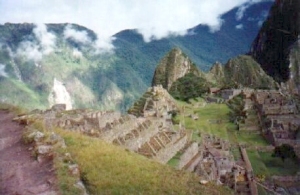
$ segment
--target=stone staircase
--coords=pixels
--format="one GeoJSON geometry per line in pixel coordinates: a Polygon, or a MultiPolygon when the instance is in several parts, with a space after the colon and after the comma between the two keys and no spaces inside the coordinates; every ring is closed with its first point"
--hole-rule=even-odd
{"type": "Polygon", "coordinates": [[[142,155],[155,159],[160,162],[162,163],[166,163],[180,150],[184,147],[187,142],[187,135],[184,133],[176,132],[160,131],[152,137],[139,148],[137,152],[142,155]]]}
{"type": "MultiPolygon", "coordinates": [[[[131,107],[128,111],[128,113],[134,115],[138,117],[141,116],[143,116],[145,107],[145,105],[151,98],[152,100],[151,96],[153,95],[151,91],[148,91],[143,94],[143,95],[139,100],[134,103],[133,107],[131,107]]],[[[149,104],[148,103],[149,108],[147,106],[146,110],[147,108],[149,109],[151,106],[151,104],[149,104]]],[[[152,103],[152,107],[153,109],[153,105],[152,103]]]]}
{"type": "Polygon", "coordinates": [[[243,124],[239,124],[239,130],[242,131],[254,133],[258,133],[259,134],[261,130],[261,128],[259,124],[259,122],[256,111],[253,109],[251,109],[247,111],[248,115],[245,120],[245,123],[243,124]]]}

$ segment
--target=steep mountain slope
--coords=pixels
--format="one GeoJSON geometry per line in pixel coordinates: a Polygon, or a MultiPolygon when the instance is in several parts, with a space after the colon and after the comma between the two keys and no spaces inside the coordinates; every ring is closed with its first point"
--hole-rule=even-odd
{"type": "Polygon", "coordinates": [[[142,80],[130,67],[117,65],[119,58],[111,54],[105,54],[97,53],[97,49],[95,45],[96,36],[92,31],[78,25],[66,24],[51,24],[45,25],[23,24],[8,24],[0,25],[0,83],[1,101],[18,105],[22,104],[26,107],[37,107],[44,108],[55,103],[66,103],[70,109],[72,107],[96,107],[106,109],[125,109],[126,105],[130,104],[136,96],[142,92],[145,87],[142,80]]]}
{"type": "Polygon", "coordinates": [[[294,94],[300,94],[300,44],[299,40],[295,42],[290,51],[289,57],[290,63],[289,67],[290,69],[290,78],[288,82],[287,81],[287,86],[288,90],[294,94]]]}
{"type": "Polygon", "coordinates": [[[45,108],[55,103],[67,103],[69,108],[95,107],[102,109],[116,109],[125,111],[150,85],[155,67],[163,56],[174,47],[178,47],[192,59],[198,67],[205,71],[209,70],[210,65],[217,60],[224,62],[231,57],[246,51],[259,28],[258,23],[265,18],[265,12],[270,8],[271,2],[262,2],[251,6],[242,14],[241,10],[237,8],[222,16],[223,24],[220,31],[212,33],[207,26],[200,25],[188,31],[187,36],[177,37],[171,37],[159,40],[154,40],[148,43],[144,42],[142,36],[134,30],[127,30],[116,34],[114,42],[115,49],[113,53],[101,53],[97,47],[97,35],[92,31],[84,27],[73,24],[57,24],[37,25],[25,23],[21,24],[10,24],[0,25],[0,101],[30,108],[34,107],[45,108]]]}
{"type": "Polygon", "coordinates": [[[209,72],[205,73],[198,69],[190,59],[179,49],[176,48],[168,53],[159,63],[155,71],[153,78],[152,86],[162,85],[174,98],[186,101],[192,98],[199,97],[208,91],[209,87],[230,88],[241,88],[266,89],[274,89],[279,87],[272,77],[268,76],[257,62],[249,55],[241,55],[231,59],[224,65],[218,62],[214,64],[209,72]]]}
{"type": "Polygon", "coordinates": [[[135,30],[125,30],[120,32],[115,35],[116,39],[113,44],[116,46],[116,54],[121,57],[124,63],[132,67],[144,76],[146,83],[151,83],[152,75],[156,65],[163,56],[173,48],[178,47],[191,58],[191,59],[198,67],[204,71],[208,71],[213,63],[217,61],[224,63],[229,59],[242,53],[247,53],[251,45],[260,28],[260,26],[267,16],[268,11],[272,4],[272,1],[264,1],[250,6],[243,13],[238,7],[221,16],[223,23],[219,31],[211,32],[207,26],[199,25],[188,30],[188,34],[185,36],[171,37],[153,41],[148,43],[144,42],[142,36],[135,30]],[[148,74],[144,68],[145,66],[151,71],[148,74]],[[137,59],[139,60],[132,61],[132,59],[137,59]]]}
{"type": "Polygon", "coordinates": [[[274,77],[278,82],[287,81],[290,77],[290,54],[294,44],[298,39],[299,34],[300,30],[300,2],[297,0],[277,0],[272,7],[269,14],[268,18],[265,23],[264,23],[251,48],[251,55],[261,64],[263,69],[270,75],[274,77]]]}
{"type": "Polygon", "coordinates": [[[224,77],[223,81],[225,81],[223,84],[221,80],[221,85],[224,87],[236,88],[247,87],[257,89],[273,89],[277,87],[277,85],[275,81],[269,76],[265,73],[258,63],[250,56],[244,55],[240,55],[235,58],[231,59],[225,64],[224,69],[224,77]]]}

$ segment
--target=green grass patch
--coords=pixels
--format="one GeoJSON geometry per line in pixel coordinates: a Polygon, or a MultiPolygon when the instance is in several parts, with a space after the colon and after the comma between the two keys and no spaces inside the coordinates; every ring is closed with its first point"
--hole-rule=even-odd
{"type": "Polygon", "coordinates": [[[181,152],[177,152],[177,153],[173,158],[169,160],[167,164],[175,168],[177,167],[180,160],[180,156],[183,154],[181,152]]]}
{"type": "Polygon", "coordinates": [[[268,177],[275,175],[284,176],[289,175],[293,175],[297,173],[300,170],[299,165],[290,159],[286,159],[284,162],[280,159],[282,158],[275,157],[271,157],[272,153],[266,152],[260,152],[252,150],[248,150],[248,155],[250,160],[255,174],[258,175],[264,175],[268,177]]]}
{"type": "MultiPolygon", "coordinates": [[[[82,191],[73,185],[78,182],[76,177],[72,177],[70,174],[70,170],[69,169],[68,164],[63,161],[56,159],[54,161],[54,165],[57,171],[56,170],[56,175],[59,182],[58,181],[58,186],[62,195],[77,195],[82,194],[82,191]]],[[[62,149],[61,152],[63,152],[62,149]]]]}
{"type": "Polygon", "coordinates": [[[197,132],[206,133],[214,135],[223,139],[228,140],[227,127],[231,128],[233,124],[229,122],[228,117],[229,108],[224,104],[219,104],[215,103],[205,104],[203,99],[199,98],[195,100],[193,99],[190,104],[178,101],[179,104],[182,109],[182,113],[176,117],[185,125],[185,127],[190,130],[194,131],[192,138],[196,141],[201,139],[197,136],[197,132]],[[198,115],[198,120],[193,119],[188,115],[198,115]]]}
{"type": "Polygon", "coordinates": [[[239,142],[239,143],[251,145],[260,146],[266,146],[271,145],[259,134],[250,134],[242,132],[238,132],[236,135],[239,142]]]}
{"type": "Polygon", "coordinates": [[[125,150],[119,147],[106,143],[103,141],[98,139],[85,136],[77,133],[62,131],[57,131],[65,140],[67,147],[67,152],[70,152],[74,160],[80,167],[82,178],[86,185],[90,194],[220,194],[218,193],[225,194],[231,193],[224,188],[210,184],[206,186],[199,184],[199,178],[192,174],[185,172],[176,170],[172,167],[155,162],[137,154],[125,150]]]}

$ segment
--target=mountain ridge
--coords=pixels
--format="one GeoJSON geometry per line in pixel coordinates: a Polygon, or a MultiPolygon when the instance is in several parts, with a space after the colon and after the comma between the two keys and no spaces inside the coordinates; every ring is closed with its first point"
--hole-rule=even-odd
{"type": "Polygon", "coordinates": [[[74,108],[95,107],[102,109],[115,109],[124,111],[128,109],[139,96],[144,93],[151,82],[155,67],[165,54],[175,47],[180,47],[201,70],[208,71],[213,62],[234,56],[239,52],[248,50],[250,35],[244,32],[255,34],[258,30],[258,21],[263,17],[263,13],[270,7],[270,2],[262,2],[259,10],[256,4],[247,9],[242,20],[236,21],[237,8],[224,15],[225,22],[219,32],[212,34],[206,26],[198,26],[188,31],[188,35],[184,36],[171,37],[159,40],[154,40],[148,43],[144,42],[141,35],[134,30],[125,30],[114,35],[113,43],[115,47],[114,53],[104,54],[96,53],[96,34],[84,27],[73,24],[49,24],[43,27],[26,23],[22,31],[22,24],[12,24],[0,25],[1,42],[0,49],[0,80],[1,101],[4,102],[19,105],[25,100],[25,107],[34,107],[45,108],[49,106],[48,98],[52,90],[55,79],[62,83],[71,97],[71,101],[74,108]],[[244,29],[236,29],[235,26],[245,21],[244,29]],[[233,37],[237,35],[245,38],[238,38],[244,42],[238,43],[233,37]],[[213,36],[220,36],[217,42],[209,42],[213,36]],[[251,16],[250,12],[255,10],[255,16],[251,16]],[[229,36],[229,32],[234,32],[234,35],[229,36]],[[250,24],[250,29],[246,26],[250,24]],[[227,43],[222,46],[223,42],[227,43]]]}

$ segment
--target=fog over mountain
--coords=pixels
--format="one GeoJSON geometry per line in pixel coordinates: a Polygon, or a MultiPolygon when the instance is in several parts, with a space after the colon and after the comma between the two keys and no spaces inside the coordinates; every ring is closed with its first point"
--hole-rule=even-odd
{"type": "Polygon", "coordinates": [[[37,107],[44,108],[57,103],[66,103],[74,108],[93,107],[104,109],[115,109],[124,111],[150,86],[155,69],[160,60],[173,48],[180,48],[191,60],[197,67],[204,71],[208,71],[214,62],[218,61],[224,64],[231,58],[249,51],[250,46],[266,17],[273,1],[213,1],[213,3],[206,1],[197,2],[189,1],[172,1],[172,7],[169,1],[142,4],[137,1],[131,1],[127,4],[120,2],[103,2],[102,7],[96,3],[92,6],[85,4],[64,3],[54,2],[55,8],[46,2],[38,1],[28,3],[24,1],[14,5],[0,0],[3,17],[1,17],[0,22],[6,24],[0,25],[0,101],[20,105],[25,101],[24,107],[37,107]],[[102,18],[102,8],[110,5],[111,13],[102,18]],[[56,90],[58,82],[60,90],[56,90]],[[119,5],[114,8],[113,3],[119,5]],[[100,10],[93,10],[98,6],[100,10]]]}
{"type": "Polygon", "coordinates": [[[240,6],[237,17],[241,19],[245,10],[250,6],[257,3],[271,0],[213,0],[215,1],[205,0],[200,1],[194,0],[189,0],[141,1],[134,0],[124,1],[115,0],[111,1],[93,1],[89,0],[85,1],[62,1],[58,0],[50,1],[39,0],[35,1],[28,1],[20,0],[10,1],[0,0],[0,10],[1,14],[0,23],[4,24],[5,22],[18,23],[23,23],[23,22],[40,24],[43,23],[75,23],[86,27],[96,32],[98,36],[96,47],[101,49],[108,50],[113,48],[111,35],[125,29],[136,29],[142,34],[145,41],[155,40],[167,37],[171,35],[186,35],[188,29],[199,24],[209,25],[211,31],[218,31],[222,25],[223,21],[220,16],[232,9],[240,6]]]}

